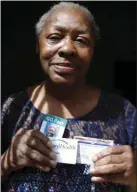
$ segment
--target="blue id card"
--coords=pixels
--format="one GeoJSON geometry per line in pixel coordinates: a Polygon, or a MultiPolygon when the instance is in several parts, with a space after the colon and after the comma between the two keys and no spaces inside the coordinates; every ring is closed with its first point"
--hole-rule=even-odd
{"type": "Polygon", "coordinates": [[[41,126],[40,130],[45,136],[50,137],[55,137],[62,138],[62,137],[64,133],[65,127],[66,129],[67,120],[56,116],[49,115],[45,115],[41,126]]]}

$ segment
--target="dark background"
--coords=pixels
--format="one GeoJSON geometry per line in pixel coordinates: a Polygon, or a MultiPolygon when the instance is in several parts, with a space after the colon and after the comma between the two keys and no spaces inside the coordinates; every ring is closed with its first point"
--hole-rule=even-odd
{"type": "MultiPolygon", "coordinates": [[[[83,2],[79,1],[79,3],[88,7],[94,15],[101,31],[101,39],[97,48],[90,74],[90,81],[97,86],[105,90],[119,93],[136,105],[136,34],[136,2],[83,2]]],[[[39,61],[36,55],[35,40],[35,33],[34,26],[41,15],[45,13],[54,2],[37,2],[1,2],[1,22],[2,28],[1,34],[2,44],[2,102],[11,94],[27,88],[29,86],[43,80],[44,76],[40,66],[39,61]]]]}

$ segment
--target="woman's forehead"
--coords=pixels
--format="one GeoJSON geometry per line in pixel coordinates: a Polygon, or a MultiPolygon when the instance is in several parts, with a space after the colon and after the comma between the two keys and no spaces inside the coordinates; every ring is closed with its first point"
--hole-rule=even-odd
{"type": "Polygon", "coordinates": [[[51,14],[48,19],[48,21],[46,27],[49,26],[47,27],[64,28],[71,28],[75,27],[82,31],[83,30],[87,31],[90,27],[90,23],[89,19],[86,14],[87,13],[85,13],[79,9],[61,9],[57,10],[52,13],[51,14]]]}

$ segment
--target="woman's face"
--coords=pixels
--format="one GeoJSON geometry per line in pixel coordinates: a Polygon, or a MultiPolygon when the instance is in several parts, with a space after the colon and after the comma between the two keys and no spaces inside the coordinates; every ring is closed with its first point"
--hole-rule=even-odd
{"type": "Polygon", "coordinates": [[[93,54],[93,38],[90,23],[85,13],[84,13],[79,9],[70,9],[66,8],[64,9],[59,9],[55,11],[50,15],[42,33],[40,34],[39,39],[39,47],[40,59],[42,66],[44,70],[52,81],[57,84],[64,84],[71,85],[75,83],[79,83],[85,80],[85,76],[91,62],[93,54]]]}

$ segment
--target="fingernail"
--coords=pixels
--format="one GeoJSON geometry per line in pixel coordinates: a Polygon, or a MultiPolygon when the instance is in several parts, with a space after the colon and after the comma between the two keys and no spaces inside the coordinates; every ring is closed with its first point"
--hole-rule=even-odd
{"type": "Polygon", "coordinates": [[[95,182],[96,181],[99,179],[96,177],[91,177],[91,181],[95,182]]]}
{"type": "Polygon", "coordinates": [[[93,162],[96,162],[97,160],[97,156],[94,156],[92,159],[93,162]]]}
{"type": "Polygon", "coordinates": [[[55,168],[57,163],[56,161],[52,160],[51,159],[50,163],[53,168],[55,168]]]}
{"type": "Polygon", "coordinates": [[[94,167],[93,169],[92,167],[89,171],[89,173],[94,173],[95,171],[94,167]]]}
{"type": "Polygon", "coordinates": [[[48,140],[47,145],[50,149],[51,148],[53,147],[52,143],[53,142],[49,141],[48,140]]]}
{"type": "Polygon", "coordinates": [[[46,172],[48,172],[52,169],[50,167],[46,167],[44,170],[46,172]]]}
{"type": "Polygon", "coordinates": [[[53,152],[51,152],[49,156],[50,156],[51,159],[56,160],[56,154],[53,152]]]}

